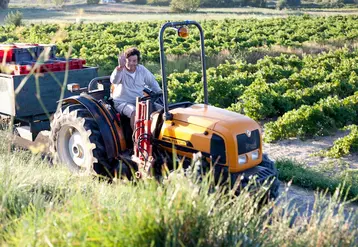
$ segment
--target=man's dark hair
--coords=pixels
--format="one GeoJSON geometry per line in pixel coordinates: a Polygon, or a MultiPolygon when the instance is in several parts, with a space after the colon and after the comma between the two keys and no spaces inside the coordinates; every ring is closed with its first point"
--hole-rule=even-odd
{"type": "Polygon", "coordinates": [[[138,59],[138,63],[139,63],[141,58],[140,55],[140,51],[135,47],[131,47],[133,48],[128,48],[125,52],[125,57],[128,58],[131,56],[137,55],[138,59]]]}

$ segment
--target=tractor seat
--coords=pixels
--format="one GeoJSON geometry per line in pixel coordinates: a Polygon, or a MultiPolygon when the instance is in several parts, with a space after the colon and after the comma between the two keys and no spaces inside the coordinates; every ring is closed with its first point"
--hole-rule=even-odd
{"type": "Polygon", "coordinates": [[[158,111],[153,112],[150,117],[152,121],[151,126],[151,134],[152,134],[154,138],[158,138],[159,134],[160,134],[160,130],[163,123],[162,112],[162,110],[158,110],[158,111]]]}

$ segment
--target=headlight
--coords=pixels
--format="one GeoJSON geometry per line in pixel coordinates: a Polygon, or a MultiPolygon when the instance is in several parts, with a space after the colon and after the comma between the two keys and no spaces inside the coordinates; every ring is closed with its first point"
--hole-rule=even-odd
{"type": "Polygon", "coordinates": [[[245,153],[244,155],[240,155],[238,159],[238,163],[241,164],[245,164],[247,161],[247,157],[245,153]]]}
{"type": "Polygon", "coordinates": [[[257,151],[253,151],[251,154],[252,160],[257,160],[259,157],[259,150],[255,150],[257,151]]]}

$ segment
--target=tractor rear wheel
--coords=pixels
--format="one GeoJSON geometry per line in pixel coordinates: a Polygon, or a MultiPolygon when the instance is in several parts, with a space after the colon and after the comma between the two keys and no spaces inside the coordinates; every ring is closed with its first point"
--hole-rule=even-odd
{"type": "Polygon", "coordinates": [[[71,171],[88,174],[95,173],[103,175],[111,175],[111,164],[106,155],[104,141],[99,130],[99,127],[89,111],[83,106],[79,104],[72,104],[63,107],[56,112],[51,123],[50,144],[50,150],[54,158],[54,163],[66,164],[71,171]]]}

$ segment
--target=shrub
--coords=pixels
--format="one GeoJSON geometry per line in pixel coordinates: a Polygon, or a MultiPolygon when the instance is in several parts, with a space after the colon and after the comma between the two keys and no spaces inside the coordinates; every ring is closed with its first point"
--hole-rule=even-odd
{"type": "Polygon", "coordinates": [[[170,4],[170,0],[147,0],[147,4],[151,5],[164,6],[168,6],[170,4]]]}
{"type": "Polygon", "coordinates": [[[139,4],[147,4],[147,0],[133,0],[129,1],[130,3],[139,4]]]}
{"type": "Polygon", "coordinates": [[[54,4],[59,7],[62,7],[64,5],[65,1],[66,0],[52,0],[53,4],[54,4]]]}
{"type": "Polygon", "coordinates": [[[91,5],[92,4],[99,4],[100,0],[87,0],[87,4],[91,5]]]}
{"type": "Polygon", "coordinates": [[[246,115],[253,119],[258,120],[264,119],[268,117],[272,117],[276,115],[277,111],[274,106],[275,99],[277,96],[276,92],[272,90],[263,78],[260,75],[251,85],[247,87],[247,88],[243,94],[240,98],[242,101],[242,107],[246,115]]]}
{"type": "Polygon", "coordinates": [[[286,113],[276,121],[265,124],[265,141],[270,142],[282,139],[286,139],[292,137],[296,137],[303,138],[317,136],[327,135],[340,128],[342,128],[346,125],[356,121],[357,117],[357,111],[358,93],[341,100],[336,97],[330,97],[320,100],[319,102],[312,106],[303,105],[298,109],[286,113]]]}
{"type": "Polygon", "coordinates": [[[301,5],[301,0],[278,0],[276,4],[276,8],[282,10],[280,9],[291,7],[296,7],[300,5],[301,5]]]}
{"type": "Polygon", "coordinates": [[[333,146],[327,151],[324,154],[330,157],[337,158],[350,154],[352,152],[357,152],[358,150],[358,126],[356,125],[350,125],[343,128],[351,131],[347,136],[340,138],[335,141],[333,146]]]}
{"type": "Polygon", "coordinates": [[[277,9],[281,10],[287,7],[287,0],[279,0],[278,2],[277,0],[276,7],[277,9]]]}
{"type": "Polygon", "coordinates": [[[8,13],[5,18],[4,21],[5,24],[10,25],[21,26],[22,24],[23,15],[22,12],[17,11],[15,12],[12,11],[8,13]]]}
{"type": "Polygon", "coordinates": [[[8,8],[9,0],[1,0],[0,3],[0,9],[7,9],[8,8]]]}
{"type": "Polygon", "coordinates": [[[301,0],[287,0],[287,5],[292,7],[296,7],[300,5],[301,5],[301,0]]]}
{"type": "Polygon", "coordinates": [[[176,12],[194,12],[199,8],[200,4],[200,0],[172,0],[170,4],[171,11],[176,12]]]}

